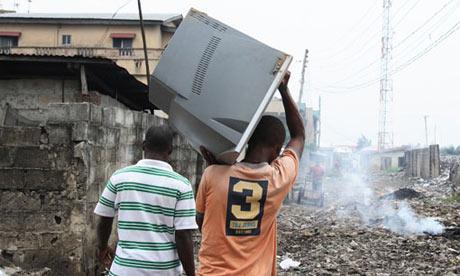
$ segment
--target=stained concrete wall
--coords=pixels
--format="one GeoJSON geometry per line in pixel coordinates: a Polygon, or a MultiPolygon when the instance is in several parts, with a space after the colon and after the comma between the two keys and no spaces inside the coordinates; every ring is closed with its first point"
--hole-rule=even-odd
{"type": "Polygon", "coordinates": [[[414,177],[420,177],[425,179],[439,176],[440,172],[440,160],[439,145],[430,145],[428,148],[416,149],[405,152],[405,171],[407,176],[414,177]]]}
{"type": "Polygon", "coordinates": [[[451,181],[456,191],[460,191],[460,163],[456,162],[454,162],[451,167],[449,171],[449,181],[451,181]]]}
{"type": "MultiPolygon", "coordinates": [[[[35,268],[50,267],[53,275],[97,275],[97,267],[95,252],[95,218],[92,212],[109,176],[116,170],[124,166],[133,164],[142,158],[141,144],[146,130],[149,126],[163,124],[167,122],[150,114],[120,108],[98,106],[88,103],[54,103],[43,106],[26,106],[30,100],[25,100],[23,104],[16,103],[17,110],[9,106],[8,117],[0,127],[0,217],[0,247],[3,256],[24,268],[35,268]]],[[[201,170],[198,154],[188,146],[183,138],[177,137],[174,142],[174,149],[171,162],[176,170],[187,177],[194,183],[201,170]]]]}
{"type": "MultiPolygon", "coordinates": [[[[37,79],[22,79],[0,80],[0,105],[7,103],[12,107],[18,109],[31,109],[46,108],[49,103],[58,103],[81,102],[81,95],[80,80],[74,79],[49,79],[39,78],[37,79]]],[[[91,92],[92,99],[96,99],[98,105],[106,107],[112,107],[127,108],[126,106],[112,97],[95,92],[91,92]]]]}

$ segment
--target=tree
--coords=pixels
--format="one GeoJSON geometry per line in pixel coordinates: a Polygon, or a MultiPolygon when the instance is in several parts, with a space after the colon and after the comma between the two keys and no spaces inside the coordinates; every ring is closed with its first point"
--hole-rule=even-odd
{"type": "Polygon", "coordinates": [[[449,146],[441,148],[441,154],[444,155],[460,155],[460,146],[455,147],[452,145],[450,146],[449,146]]]}
{"type": "Polygon", "coordinates": [[[371,146],[372,142],[372,141],[363,135],[360,135],[362,136],[358,139],[357,144],[357,150],[360,150],[366,147],[371,146]]]}

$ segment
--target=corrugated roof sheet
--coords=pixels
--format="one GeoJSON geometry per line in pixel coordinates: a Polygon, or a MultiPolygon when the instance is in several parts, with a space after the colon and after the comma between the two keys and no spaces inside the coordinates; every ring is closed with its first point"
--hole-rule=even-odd
{"type": "MultiPolygon", "coordinates": [[[[139,20],[139,15],[136,13],[119,13],[114,16],[110,13],[6,13],[4,14],[0,14],[0,18],[35,19],[82,19],[105,20],[139,20]]],[[[177,20],[182,18],[182,14],[166,13],[145,13],[142,18],[146,21],[154,21],[165,22],[177,20]]]]}
{"type": "Polygon", "coordinates": [[[124,68],[119,66],[111,59],[99,57],[65,56],[37,55],[13,54],[0,54],[0,78],[5,77],[11,78],[14,76],[35,76],[50,77],[59,76],[63,78],[73,76],[79,77],[79,71],[75,71],[75,67],[69,66],[69,64],[84,64],[87,75],[88,87],[90,91],[96,91],[102,94],[109,95],[130,108],[136,110],[155,109],[154,105],[150,103],[149,99],[148,88],[145,84],[139,81],[124,68]]]}

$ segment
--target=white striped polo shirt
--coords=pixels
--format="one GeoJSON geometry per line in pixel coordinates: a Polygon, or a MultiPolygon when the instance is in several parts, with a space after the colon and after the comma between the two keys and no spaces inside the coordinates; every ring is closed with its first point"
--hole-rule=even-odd
{"type": "Polygon", "coordinates": [[[131,276],[142,275],[177,275],[181,273],[182,269],[175,245],[175,230],[196,229],[195,214],[195,203],[192,188],[190,182],[179,174],[174,172],[171,166],[165,162],[156,160],[142,159],[137,164],[116,171],[111,177],[106,186],[94,211],[98,215],[106,217],[114,217],[118,211],[118,241],[115,258],[110,269],[109,275],[131,276]]]}

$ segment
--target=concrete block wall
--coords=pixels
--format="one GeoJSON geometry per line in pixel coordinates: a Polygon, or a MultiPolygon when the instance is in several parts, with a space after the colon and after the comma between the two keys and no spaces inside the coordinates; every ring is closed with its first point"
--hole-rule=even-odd
{"type": "Polygon", "coordinates": [[[428,148],[416,149],[405,152],[405,171],[407,176],[414,177],[420,177],[425,179],[432,178],[439,176],[440,172],[440,158],[439,145],[430,145],[428,148]]]}
{"type": "Polygon", "coordinates": [[[128,109],[125,105],[110,96],[105,95],[92,91],[84,98],[82,98],[80,86],[80,80],[74,79],[44,79],[39,78],[35,79],[22,79],[0,80],[0,104],[7,103],[14,108],[28,110],[33,109],[46,108],[49,103],[65,103],[88,102],[97,102],[98,105],[105,107],[118,107],[124,109],[128,109]]]}
{"type": "MultiPolygon", "coordinates": [[[[0,211],[2,219],[0,223],[0,248],[4,256],[23,268],[35,268],[50,267],[54,275],[94,275],[98,274],[95,253],[95,218],[92,212],[108,178],[116,170],[135,163],[143,157],[141,147],[145,132],[150,125],[166,124],[165,120],[149,114],[115,107],[102,107],[87,103],[54,103],[38,109],[17,109],[15,114],[28,121],[28,126],[21,125],[21,120],[13,120],[7,125],[0,126],[0,211]]],[[[174,149],[171,159],[172,166],[180,173],[190,179],[193,184],[201,173],[203,164],[197,154],[182,137],[176,136],[174,143],[174,149]]]]}

